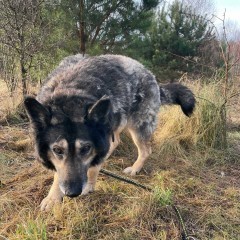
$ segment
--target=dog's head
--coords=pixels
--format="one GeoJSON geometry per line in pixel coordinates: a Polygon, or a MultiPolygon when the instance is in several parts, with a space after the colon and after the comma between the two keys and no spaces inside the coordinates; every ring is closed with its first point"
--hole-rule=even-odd
{"type": "Polygon", "coordinates": [[[72,119],[66,116],[59,122],[53,121],[54,117],[54,113],[51,109],[51,106],[45,106],[33,98],[27,97],[24,102],[27,112],[32,124],[34,131],[36,146],[36,151],[38,155],[38,158],[46,167],[57,171],[59,179],[59,185],[62,192],[71,197],[77,196],[81,193],[83,188],[87,181],[87,172],[89,167],[99,164],[105,157],[109,149],[112,130],[111,124],[112,120],[112,106],[109,98],[104,97],[89,106],[82,121],[72,121],[72,119]]]}

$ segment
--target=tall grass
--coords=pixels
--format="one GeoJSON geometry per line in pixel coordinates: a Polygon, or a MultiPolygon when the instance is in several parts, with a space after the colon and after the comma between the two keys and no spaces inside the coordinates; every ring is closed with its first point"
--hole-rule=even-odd
{"type": "Polygon", "coordinates": [[[227,145],[226,138],[226,120],[224,100],[221,93],[221,86],[217,83],[201,84],[196,82],[189,85],[196,97],[196,106],[193,115],[189,118],[183,114],[178,106],[170,106],[162,107],[160,111],[158,128],[154,136],[154,142],[158,150],[157,149],[158,154],[170,153],[184,156],[188,150],[197,150],[199,151],[209,149],[225,149],[227,145]]]}
{"type": "Polygon", "coordinates": [[[19,117],[19,112],[17,109],[22,100],[21,96],[18,91],[17,91],[12,94],[9,91],[4,81],[0,79],[0,119],[0,123],[7,122],[10,115],[12,115],[17,121],[18,115],[19,117]]]}

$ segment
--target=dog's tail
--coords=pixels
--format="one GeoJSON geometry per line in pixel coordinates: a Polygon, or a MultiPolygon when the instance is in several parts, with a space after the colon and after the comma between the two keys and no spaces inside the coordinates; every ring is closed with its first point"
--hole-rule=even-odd
{"type": "Polygon", "coordinates": [[[190,89],[180,84],[170,83],[172,84],[168,84],[159,86],[160,92],[160,96],[161,104],[176,104],[180,105],[182,110],[185,115],[189,117],[192,113],[194,109],[195,105],[195,99],[194,95],[190,89]]]}

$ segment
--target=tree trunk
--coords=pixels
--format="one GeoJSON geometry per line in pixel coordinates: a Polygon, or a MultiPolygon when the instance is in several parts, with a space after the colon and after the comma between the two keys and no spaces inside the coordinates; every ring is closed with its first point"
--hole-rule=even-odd
{"type": "Polygon", "coordinates": [[[80,22],[80,50],[83,55],[85,54],[86,50],[86,42],[85,35],[84,26],[85,28],[84,24],[85,26],[84,22],[80,22]]]}
{"type": "Polygon", "coordinates": [[[80,13],[79,20],[80,20],[79,22],[79,26],[80,30],[79,28],[80,45],[80,51],[83,55],[84,57],[86,50],[86,43],[85,30],[84,13],[84,0],[80,0],[79,7],[80,7],[79,11],[80,9],[79,15],[80,13]]]}
{"type": "Polygon", "coordinates": [[[27,71],[25,67],[24,66],[23,62],[21,61],[20,63],[21,67],[20,65],[21,69],[21,77],[22,87],[22,91],[23,97],[26,96],[28,91],[27,90],[27,71]]]}

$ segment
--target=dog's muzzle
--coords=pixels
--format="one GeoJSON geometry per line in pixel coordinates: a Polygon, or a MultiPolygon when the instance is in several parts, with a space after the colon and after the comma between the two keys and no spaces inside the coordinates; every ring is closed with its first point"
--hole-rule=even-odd
{"type": "Polygon", "coordinates": [[[65,183],[60,183],[59,185],[60,189],[64,195],[65,195],[72,198],[75,197],[79,196],[82,192],[83,186],[81,183],[77,182],[63,182],[65,183]]]}

